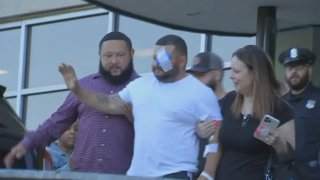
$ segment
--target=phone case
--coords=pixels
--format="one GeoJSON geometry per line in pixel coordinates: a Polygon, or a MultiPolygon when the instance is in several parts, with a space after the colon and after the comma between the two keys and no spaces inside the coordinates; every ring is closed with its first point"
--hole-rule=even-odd
{"type": "Polygon", "coordinates": [[[265,115],[261,121],[258,127],[255,131],[254,133],[254,137],[261,140],[265,142],[266,136],[268,136],[269,133],[275,131],[279,125],[280,121],[277,119],[269,115],[265,115]]]}

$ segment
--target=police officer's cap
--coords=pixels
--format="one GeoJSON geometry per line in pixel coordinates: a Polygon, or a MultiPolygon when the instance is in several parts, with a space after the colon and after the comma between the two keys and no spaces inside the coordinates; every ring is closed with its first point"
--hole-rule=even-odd
{"type": "Polygon", "coordinates": [[[305,48],[291,48],[282,52],[279,56],[279,62],[284,65],[307,64],[314,64],[314,63],[316,59],[316,55],[309,50],[305,48]]]}

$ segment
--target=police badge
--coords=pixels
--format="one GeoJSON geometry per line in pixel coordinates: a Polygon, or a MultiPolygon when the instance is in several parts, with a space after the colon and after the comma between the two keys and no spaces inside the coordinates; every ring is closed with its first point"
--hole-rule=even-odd
{"type": "Polygon", "coordinates": [[[308,100],[306,106],[306,108],[311,109],[313,109],[315,106],[316,101],[314,100],[308,100]]]}

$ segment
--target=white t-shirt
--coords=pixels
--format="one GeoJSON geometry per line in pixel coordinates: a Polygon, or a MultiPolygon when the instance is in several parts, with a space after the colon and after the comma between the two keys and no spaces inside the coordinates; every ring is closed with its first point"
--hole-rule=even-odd
{"type": "Polygon", "coordinates": [[[190,75],[174,83],[163,83],[157,80],[153,75],[137,78],[118,94],[124,101],[132,103],[132,108],[134,119],[135,138],[134,143],[134,155],[129,169],[127,175],[135,176],[158,177],[168,174],[182,171],[197,172],[197,160],[199,143],[196,133],[196,125],[198,120],[221,120],[220,109],[215,95],[212,90],[190,75]]]}

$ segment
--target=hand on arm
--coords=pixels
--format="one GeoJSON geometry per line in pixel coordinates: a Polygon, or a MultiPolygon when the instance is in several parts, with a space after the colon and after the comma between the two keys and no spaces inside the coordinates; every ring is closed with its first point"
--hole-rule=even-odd
{"type": "Polygon", "coordinates": [[[23,157],[26,154],[27,150],[22,144],[17,144],[19,145],[14,146],[9,153],[5,156],[4,161],[4,163],[7,168],[11,168],[15,160],[15,159],[19,159],[23,157]]]}
{"type": "Polygon", "coordinates": [[[67,65],[63,63],[59,67],[59,71],[63,77],[66,85],[78,98],[79,100],[88,106],[98,111],[111,114],[125,114],[123,106],[124,101],[116,94],[111,95],[107,95],[102,93],[97,93],[93,91],[91,91],[82,87],[81,86],[76,76],[76,74],[72,66],[71,65],[67,65]]]}
{"type": "Polygon", "coordinates": [[[197,127],[196,129],[197,135],[201,138],[208,138],[216,132],[214,131],[218,128],[218,124],[217,123],[213,123],[215,122],[211,120],[209,121],[200,121],[197,123],[197,127]]]}

